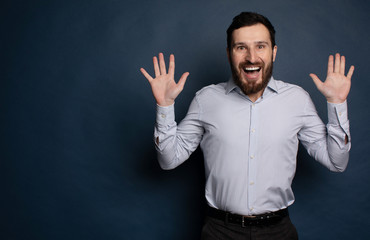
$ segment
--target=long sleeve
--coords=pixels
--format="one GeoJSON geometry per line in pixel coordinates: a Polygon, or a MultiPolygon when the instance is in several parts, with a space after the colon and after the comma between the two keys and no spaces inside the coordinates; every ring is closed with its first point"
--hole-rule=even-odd
{"type": "Polygon", "coordinates": [[[298,86],[271,79],[261,98],[253,102],[238,89],[233,80],[215,85],[210,85],[198,91],[190,106],[187,114],[183,120],[177,125],[175,121],[174,106],[164,107],[157,106],[157,117],[154,136],[160,165],[163,169],[172,169],[183,163],[199,145],[202,149],[205,167],[205,196],[209,205],[216,208],[245,215],[260,214],[285,208],[291,205],[295,200],[291,185],[296,169],[298,144],[300,140],[312,157],[332,171],[343,172],[348,163],[350,144],[349,122],[347,116],[347,104],[328,104],[328,110],[329,120],[327,126],[322,122],[308,93],[298,86]]]}
{"type": "Polygon", "coordinates": [[[175,121],[174,105],[166,107],[157,106],[156,124],[155,126],[154,135],[156,148],[158,155],[158,159],[160,166],[164,169],[173,169],[188,159],[190,155],[198,146],[203,133],[203,129],[200,124],[199,117],[199,106],[195,99],[194,99],[184,120],[178,125],[175,121]]]}
{"type": "Polygon", "coordinates": [[[300,140],[307,150],[309,154],[322,164],[332,171],[337,172],[343,172],[347,166],[349,158],[349,152],[351,145],[351,139],[349,129],[349,124],[347,106],[347,102],[337,104],[327,103],[328,113],[328,123],[325,128],[318,116],[311,100],[309,101],[306,108],[307,115],[305,119],[305,126],[299,134],[300,140]]]}

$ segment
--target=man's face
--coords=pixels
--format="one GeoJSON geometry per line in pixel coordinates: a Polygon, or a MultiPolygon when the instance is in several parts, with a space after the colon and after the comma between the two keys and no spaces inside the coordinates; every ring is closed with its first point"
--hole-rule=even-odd
{"type": "Polygon", "coordinates": [[[231,67],[233,78],[237,86],[239,86],[244,93],[249,96],[260,97],[265,89],[272,74],[272,67],[275,60],[277,50],[277,46],[272,47],[272,46],[268,29],[263,24],[255,24],[257,25],[247,26],[234,30],[232,34],[231,49],[228,49],[228,56],[231,67]]]}

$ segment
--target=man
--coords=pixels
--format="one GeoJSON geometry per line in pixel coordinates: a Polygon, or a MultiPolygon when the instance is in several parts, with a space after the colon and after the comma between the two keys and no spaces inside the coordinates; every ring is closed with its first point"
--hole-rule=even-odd
{"type": "Polygon", "coordinates": [[[177,127],[174,117],[174,101],[183,88],[189,73],[184,73],[177,84],[174,80],[175,62],[173,54],[170,58],[169,68],[167,73],[163,54],[159,53],[159,64],[157,57],[153,58],[155,78],[152,78],[144,69],[140,70],[148,80],[157,103],[157,120],[155,128],[155,141],[160,165],[164,169],[172,169],[184,162],[200,144],[205,160],[206,189],[205,194],[209,206],[205,223],[202,232],[202,239],[298,239],[297,233],[289,218],[287,208],[295,201],[291,186],[296,168],[296,157],[299,141],[303,144],[311,156],[332,171],[341,172],[345,170],[349,159],[350,139],[346,99],[349,92],[354,66],[351,67],[345,76],[345,57],[339,55],[329,56],[327,77],[324,83],[314,74],[309,74],[319,90],[327,99],[328,111],[328,123],[326,128],[320,119],[308,94],[300,87],[276,80],[272,76],[272,71],[277,52],[275,41],[275,30],[267,18],[256,13],[244,12],[234,18],[227,32],[227,54],[233,78],[227,82],[206,87],[197,92],[186,116],[177,127]]]}

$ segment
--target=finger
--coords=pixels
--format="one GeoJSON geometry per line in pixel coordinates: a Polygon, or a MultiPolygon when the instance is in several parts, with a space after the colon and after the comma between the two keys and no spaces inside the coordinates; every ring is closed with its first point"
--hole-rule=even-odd
{"type": "Polygon", "coordinates": [[[337,53],[335,56],[334,71],[335,73],[339,73],[340,71],[340,55],[337,53]]]}
{"type": "Polygon", "coordinates": [[[330,55],[328,60],[328,64],[327,75],[332,74],[330,73],[334,73],[333,72],[334,59],[332,55],[330,55]]]}
{"type": "Polygon", "coordinates": [[[347,76],[348,79],[351,79],[354,72],[354,66],[352,65],[349,70],[347,76]]]}
{"type": "Polygon", "coordinates": [[[345,56],[341,56],[340,67],[340,74],[344,75],[345,73],[345,56]]]}
{"type": "Polygon", "coordinates": [[[175,59],[173,54],[170,55],[169,65],[168,74],[173,77],[174,77],[175,69],[175,59]]]}
{"type": "Polygon", "coordinates": [[[163,53],[160,53],[159,56],[159,61],[160,71],[161,75],[165,75],[166,73],[166,67],[163,53]]]}
{"type": "Polygon", "coordinates": [[[145,77],[146,77],[149,82],[151,82],[153,79],[147,72],[144,68],[140,68],[140,70],[145,77]]]}
{"type": "Polygon", "coordinates": [[[308,75],[312,78],[312,79],[318,89],[321,89],[322,84],[323,84],[321,80],[318,78],[316,74],[312,74],[312,73],[308,75]]]}
{"type": "Polygon", "coordinates": [[[186,82],[188,75],[189,77],[189,72],[187,72],[183,74],[179,80],[178,85],[178,86],[181,90],[183,89],[186,82]]]}
{"type": "Polygon", "coordinates": [[[157,57],[153,57],[153,64],[155,73],[155,77],[158,77],[160,75],[159,64],[158,66],[158,61],[157,57]]]}

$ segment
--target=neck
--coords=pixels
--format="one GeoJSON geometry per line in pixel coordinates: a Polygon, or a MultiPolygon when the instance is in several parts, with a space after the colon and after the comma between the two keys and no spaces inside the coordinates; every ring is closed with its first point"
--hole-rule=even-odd
{"type": "Polygon", "coordinates": [[[262,95],[264,91],[265,88],[256,93],[249,94],[247,95],[252,102],[256,102],[262,95]]]}

